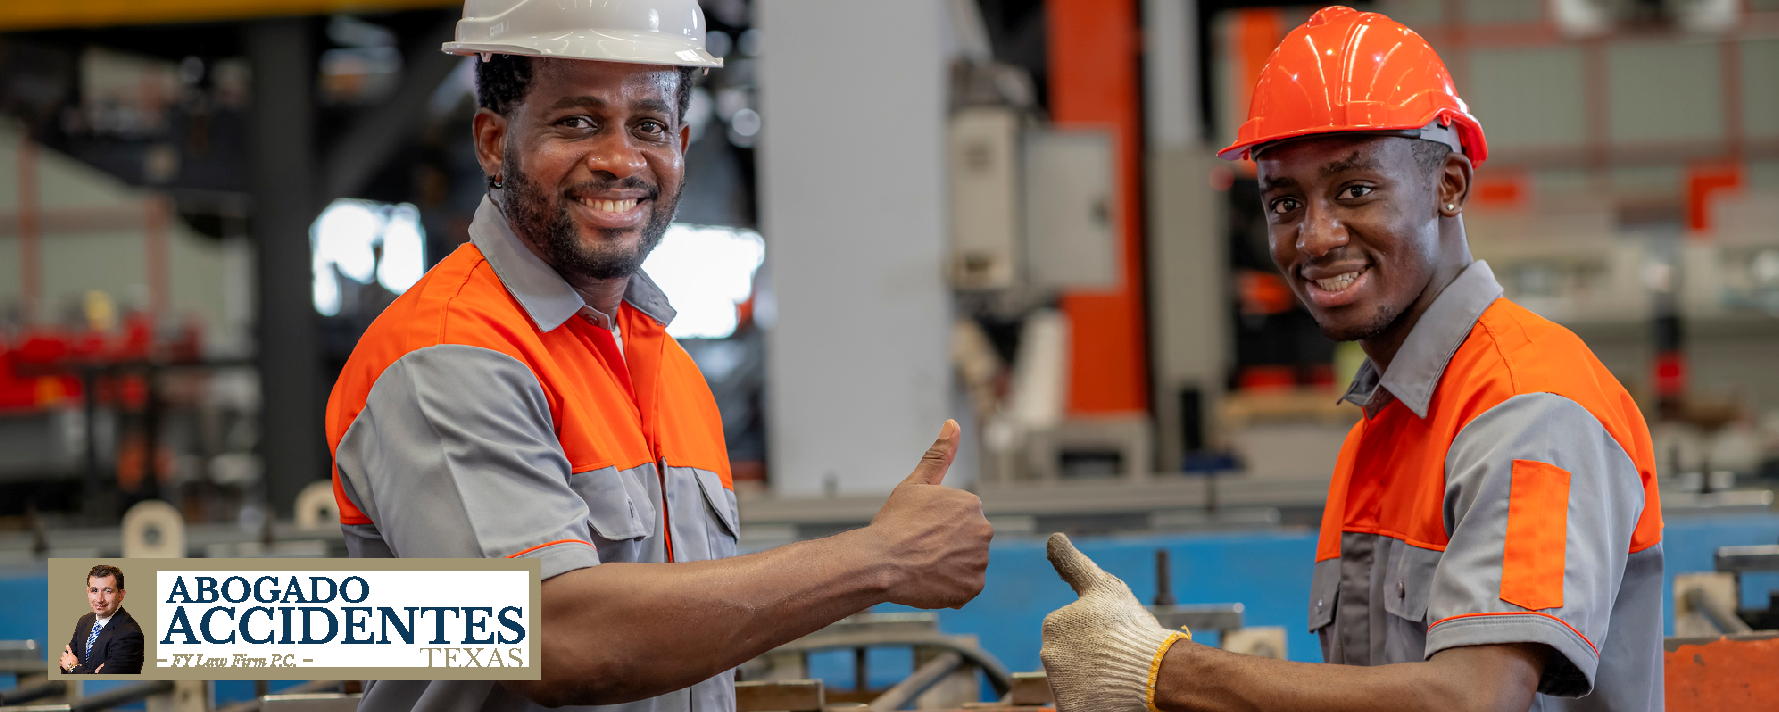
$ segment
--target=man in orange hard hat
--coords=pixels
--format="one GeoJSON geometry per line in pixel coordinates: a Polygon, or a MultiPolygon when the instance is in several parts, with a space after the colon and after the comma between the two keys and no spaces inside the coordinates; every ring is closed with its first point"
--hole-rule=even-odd
{"type": "Polygon", "coordinates": [[[1046,618],[1042,655],[1060,712],[1164,710],[1658,710],[1662,708],[1662,559],[1660,510],[1648,429],[1630,396],[1575,335],[1507,300],[1486,263],[1471,259],[1460,215],[1487,149],[1480,125],[1458,98],[1443,63],[1419,35],[1381,15],[1337,7],[1322,10],[1287,36],[1264,69],[1238,140],[1220,155],[1255,159],[1273,259],[1330,338],[1359,341],[1369,358],[1344,397],[1364,410],[1337,458],[1322,525],[1309,605],[1309,625],[1320,634],[1325,661],[1367,668],[1304,664],[1231,654],[1190,642],[1189,634],[1163,629],[1120,580],[1100,569],[1059,533],[1049,540],[1050,559],[1081,598],[1046,618]]]}
{"type": "Polygon", "coordinates": [[[343,534],[353,557],[522,557],[540,562],[542,599],[532,612],[541,679],[380,680],[368,685],[359,708],[377,712],[531,712],[546,706],[581,705],[606,712],[734,712],[734,668],[755,656],[880,602],[929,608],[962,606],[982,590],[992,530],[975,495],[940,485],[958,445],[959,427],[952,421],[867,527],[737,557],[738,515],[719,413],[697,365],[666,330],[675,310],[639,266],[667,230],[681,192],[690,130],[685,120],[695,70],[722,64],[705,50],[705,20],[695,0],[467,0],[451,53],[476,56],[477,110],[471,139],[490,186],[462,245],[380,314],[355,347],[330,398],[327,427],[343,534]]]}

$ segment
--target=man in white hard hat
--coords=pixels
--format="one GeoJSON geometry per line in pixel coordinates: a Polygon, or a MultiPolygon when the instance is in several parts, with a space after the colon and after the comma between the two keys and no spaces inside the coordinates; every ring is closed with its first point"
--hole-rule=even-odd
{"type": "Polygon", "coordinates": [[[880,602],[931,608],[962,606],[981,591],[992,531],[975,496],[939,485],[958,446],[958,426],[950,422],[867,528],[736,558],[737,511],[717,408],[693,361],[665,331],[674,309],[639,267],[675,215],[690,132],[684,122],[693,70],[722,64],[704,50],[704,17],[693,0],[564,3],[557,0],[470,0],[449,52],[479,56],[474,145],[491,187],[470,228],[471,239],[390,306],[363,336],[335,386],[327,414],[336,495],[348,548],[360,557],[529,557],[542,561],[541,681],[378,681],[367,686],[362,710],[527,710],[564,704],[637,711],[734,710],[733,668],[753,657],[880,602]]]}

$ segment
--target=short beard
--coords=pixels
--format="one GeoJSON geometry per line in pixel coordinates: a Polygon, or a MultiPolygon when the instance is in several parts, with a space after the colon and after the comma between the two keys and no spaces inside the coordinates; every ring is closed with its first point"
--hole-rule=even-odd
{"type": "Polygon", "coordinates": [[[1387,330],[1402,316],[1406,309],[1380,305],[1370,320],[1359,325],[1342,328],[1334,327],[1318,322],[1325,337],[1337,342],[1354,341],[1362,341],[1379,336],[1387,330]]]}
{"type": "MultiPolygon", "coordinates": [[[[529,179],[522,170],[511,170],[505,180],[503,211],[515,234],[531,245],[542,250],[541,258],[565,277],[587,280],[610,280],[634,275],[663,238],[674,217],[680,194],[678,190],[669,200],[662,200],[658,187],[633,177],[615,181],[591,181],[573,186],[551,200],[542,187],[529,179]],[[612,189],[646,190],[652,207],[649,219],[642,229],[641,239],[635,250],[625,250],[602,241],[591,246],[583,244],[580,229],[568,212],[569,191],[576,190],[587,192],[612,189]]],[[[601,229],[602,237],[614,242],[623,231],[601,229]]],[[[516,167],[520,165],[510,149],[504,157],[505,166],[516,167]]]]}

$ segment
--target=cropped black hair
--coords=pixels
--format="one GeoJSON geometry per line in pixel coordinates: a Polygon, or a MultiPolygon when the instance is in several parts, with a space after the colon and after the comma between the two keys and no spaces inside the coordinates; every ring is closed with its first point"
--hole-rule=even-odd
{"type": "Polygon", "coordinates": [[[90,579],[97,578],[114,577],[117,590],[124,590],[124,574],[119,568],[109,565],[101,564],[92,568],[82,584],[90,584],[90,579]]]}
{"type": "Polygon", "coordinates": [[[1436,174],[1443,166],[1447,157],[1452,153],[1451,146],[1438,141],[1420,139],[1414,141],[1411,147],[1413,158],[1418,167],[1424,175],[1430,177],[1436,174]]]}
{"type": "MultiPolygon", "coordinates": [[[[476,61],[476,91],[478,105],[507,117],[513,108],[523,101],[530,88],[533,77],[533,58],[526,55],[490,54],[488,59],[476,61]]],[[[678,119],[683,119],[689,107],[695,67],[677,67],[679,75],[677,102],[678,119]]]]}

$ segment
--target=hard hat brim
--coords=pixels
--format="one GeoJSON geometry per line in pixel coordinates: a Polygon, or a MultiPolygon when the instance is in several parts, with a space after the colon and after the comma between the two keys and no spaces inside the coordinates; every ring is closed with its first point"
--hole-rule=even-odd
{"type": "Polygon", "coordinates": [[[1383,134],[1421,129],[1422,124],[1411,124],[1395,125],[1386,125],[1351,127],[1318,127],[1280,133],[1234,144],[1219,151],[1217,157],[1230,161],[1251,158],[1254,151],[1276,143],[1319,136],[1353,135],[1358,134],[1383,134]]]}
{"type": "Polygon", "coordinates": [[[1442,109],[1420,121],[1362,126],[1319,126],[1258,137],[1247,141],[1238,141],[1218,152],[1217,157],[1229,161],[1252,159],[1255,151],[1269,145],[1286,141],[1325,135],[1380,134],[1419,131],[1430,122],[1450,120],[1461,142],[1459,150],[1472,160],[1474,165],[1479,166],[1488,158],[1486,141],[1473,116],[1442,109]]]}
{"type": "Polygon", "coordinates": [[[667,41],[642,33],[636,33],[588,30],[562,34],[503,37],[499,41],[479,42],[446,42],[440,48],[447,54],[467,56],[489,53],[655,65],[721,68],[725,61],[710,54],[703,48],[690,43],[667,41]]]}

